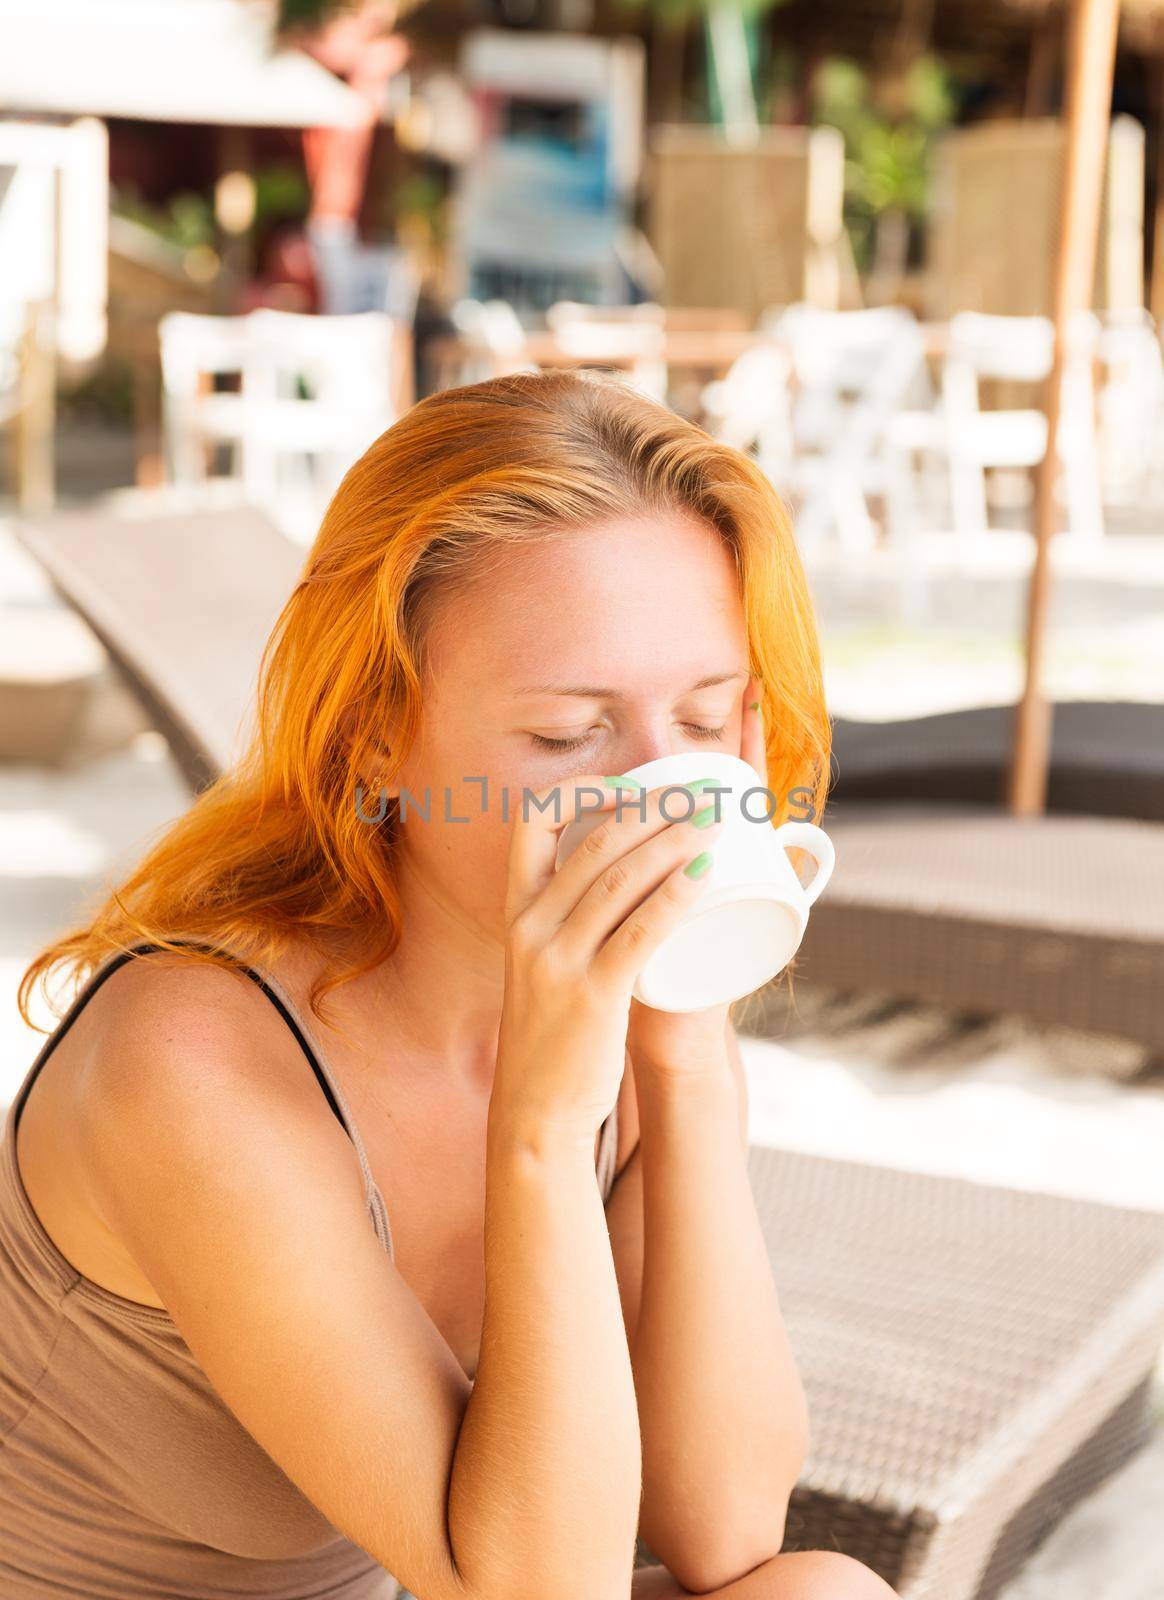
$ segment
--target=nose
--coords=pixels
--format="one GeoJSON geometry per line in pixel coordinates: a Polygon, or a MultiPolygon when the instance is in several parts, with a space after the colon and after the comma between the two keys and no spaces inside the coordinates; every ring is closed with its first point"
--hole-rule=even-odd
{"type": "Polygon", "coordinates": [[[651,761],[673,753],[673,743],[668,729],[641,729],[636,732],[630,732],[619,744],[619,771],[627,771],[651,761]]]}
{"type": "Polygon", "coordinates": [[[680,732],[671,727],[666,717],[661,716],[657,719],[644,717],[636,727],[626,729],[625,736],[619,743],[620,772],[625,772],[656,759],[674,754],[684,748],[680,732]]]}

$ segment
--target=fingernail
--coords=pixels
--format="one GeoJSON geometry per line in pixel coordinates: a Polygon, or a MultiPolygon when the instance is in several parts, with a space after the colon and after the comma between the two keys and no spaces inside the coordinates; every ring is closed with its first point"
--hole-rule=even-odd
{"type": "Polygon", "coordinates": [[[695,813],[691,820],[694,826],[701,828],[709,826],[715,819],[716,807],[711,805],[695,813]]]}
{"type": "Polygon", "coordinates": [[[714,777],[710,777],[690,781],[682,785],[690,791],[697,791],[708,786],[721,787],[720,780],[714,777]]]}
{"type": "Polygon", "coordinates": [[[628,776],[607,776],[603,775],[603,783],[612,788],[627,787],[638,789],[644,787],[638,780],[628,776]]]}
{"type": "Polygon", "coordinates": [[[698,878],[704,875],[711,866],[713,858],[711,852],[705,850],[691,860],[683,870],[686,875],[691,878],[698,878]]]}
{"type": "Polygon", "coordinates": [[[749,708],[753,710],[759,710],[760,706],[760,701],[757,700],[751,703],[749,708]]]}

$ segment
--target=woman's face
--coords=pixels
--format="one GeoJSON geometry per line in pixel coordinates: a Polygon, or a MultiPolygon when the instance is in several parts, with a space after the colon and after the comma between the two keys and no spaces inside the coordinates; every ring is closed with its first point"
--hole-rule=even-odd
{"type": "Polygon", "coordinates": [[[509,838],[525,786],[532,792],[562,783],[561,816],[573,816],[572,777],[585,773],[618,774],[659,756],[696,749],[737,754],[750,653],[732,555],[714,529],[685,516],[613,521],[504,550],[465,587],[432,603],[422,727],[396,783],[421,805],[431,796],[430,821],[410,808],[398,837],[409,875],[451,913],[493,940],[502,937],[509,838]],[[503,814],[502,789],[509,791],[509,811],[503,814]]]}

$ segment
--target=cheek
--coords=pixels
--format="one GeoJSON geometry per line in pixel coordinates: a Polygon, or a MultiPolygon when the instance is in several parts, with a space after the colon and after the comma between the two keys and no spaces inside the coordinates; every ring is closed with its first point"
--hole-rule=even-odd
{"type": "Polygon", "coordinates": [[[420,821],[408,843],[414,859],[424,870],[441,881],[450,897],[459,903],[482,910],[504,903],[512,825],[502,818],[500,787],[490,783],[484,803],[480,784],[458,788],[450,783],[447,803],[443,790],[433,789],[430,821],[420,821]]]}
{"type": "Polygon", "coordinates": [[[458,814],[469,817],[469,821],[444,824],[441,829],[440,849],[447,860],[475,875],[492,871],[498,863],[507,862],[511,831],[510,827],[501,821],[500,809],[492,806],[487,812],[466,809],[458,814]]]}
{"type": "MultiPolygon", "coordinates": [[[[521,812],[523,788],[535,792],[563,776],[561,757],[548,773],[545,757],[483,732],[480,717],[472,727],[467,720],[454,716],[431,729],[415,750],[409,767],[416,776],[415,796],[423,804],[427,787],[430,817],[426,823],[418,812],[408,819],[408,850],[419,867],[439,878],[450,898],[487,914],[504,903],[512,829],[521,812]]],[[[570,757],[581,772],[587,770],[584,757],[570,757]]]]}

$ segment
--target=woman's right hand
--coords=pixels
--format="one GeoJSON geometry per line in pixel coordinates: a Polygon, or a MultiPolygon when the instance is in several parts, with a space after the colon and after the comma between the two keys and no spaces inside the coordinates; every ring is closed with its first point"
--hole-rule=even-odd
{"type": "Polygon", "coordinates": [[[513,824],[506,901],[505,984],[491,1115],[499,1107],[593,1136],[616,1102],[622,1078],[632,989],[642,967],[702,894],[709,874],[691,878],[683,869],[717,837],[723,819],[698,827],[692,819],[708,809],[696,792],[691,816],[672,822],[660,810],[660,797],[667,796],[667,812],[680,817],[685,809],[673,783],[646,792],[630,783],[619,789],[608,787],[601,775],[580,775],[543,790],[513,824]],[[558,835],[576,817],[574,791],[581,787],[604,794],[600,807],[588,791],[587,808],[612,814],[590,830],[556,871],[558,835]],[[560,804],[541,810],[558,788],[560,804]]]}

